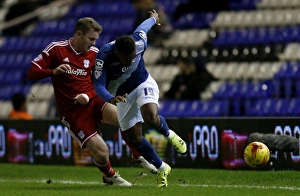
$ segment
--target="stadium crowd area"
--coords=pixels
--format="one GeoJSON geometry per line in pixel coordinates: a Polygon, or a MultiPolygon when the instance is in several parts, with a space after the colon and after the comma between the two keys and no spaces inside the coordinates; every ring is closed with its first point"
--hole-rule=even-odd
{"type": "MultiPolygon", "coordinates": [[[[218,80],[211,82],[205,90],[199,94],[199,100],[171,100],[161,97],[160,106],[160,113],[166,117],[249,117],[298,116],[300,112],[300,68],[300,1],[296,0],[226,0],[221,6],[220,1],[206,0],[155,0],[156,6],[163,10],[169,23],[168,35],[161,38],[157,44],[149,44],[145,57],[147,69],[158,83],[162,94],[170,88],[170,83],[178,72],[176,61],[179,57],[191,56],[196,59],[204,59],[206,69],[218,80]]],[[[0,44],[0,118],[6,118],[12,108],[10,98],[15,92],[22,92],[26,94],[28,99],[29,112],[36,118],[49,118],[56,117],[56,110],[52,87],[50,79],[35,82],[26,80],[26,74],[32,60],[52,41],[69,38],[73,35],[73,27],[76,21],[81,17],[89,16],[94,18],[105,28],[97,44],[99,48],[104,44],[123,34],[130,34],[135,27],[137,10],[133,5],[132,0],[91,0],[87,1],[72,1],[60,6],[55,6],[52,1],[39,5],[39,9],[52,4],[51,8],[41,10],[19,34],[8,33],[8,29],[1,29],[0,44]]],[[[17,0],[4,0],[1,6],[0,24],[6,24],[5,17],[12,6],[18,4],[17,0]]]]}

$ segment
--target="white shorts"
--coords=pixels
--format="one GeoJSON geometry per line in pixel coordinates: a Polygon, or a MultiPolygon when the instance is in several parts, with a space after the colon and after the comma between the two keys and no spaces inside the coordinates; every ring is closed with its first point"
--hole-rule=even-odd
{"type": "Polygon", "coordinates": [[[146,81],[142,83],[126,97],[126,103],[122,102],[118,102],[117,105],[117,109],[118,119],[120,126],[121,130],[123,131],[127,130],[132,127],[139,122],[144,122],[140,109],[141,106],[148,103],[154,103],[158,105],[159,106],[158,102],[159,96],[159,89],[157,84],[155,80],[149,75],[149,76],[146,81]]]}

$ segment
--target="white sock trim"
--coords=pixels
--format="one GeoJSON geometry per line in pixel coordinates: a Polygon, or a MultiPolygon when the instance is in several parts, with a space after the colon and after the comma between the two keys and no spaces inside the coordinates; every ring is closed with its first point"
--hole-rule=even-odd
{"type": "Polygon", "coordinates": [[[174,134],[175,133],[171,130],[169,130],[169,133],[168,138],[171,138],[174,134]]]}
{"type": "Polygon", "coordinates": [[[161,171],[162,171],[166,169],[166,166],[164,162],[162,162],[162,165],[157,169],[161,171]]]}

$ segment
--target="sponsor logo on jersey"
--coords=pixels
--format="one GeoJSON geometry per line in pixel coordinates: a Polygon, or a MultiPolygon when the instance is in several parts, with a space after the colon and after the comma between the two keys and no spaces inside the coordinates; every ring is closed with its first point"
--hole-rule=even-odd
{"type": "Polygon", "coordinates": [[[85,59],[83,62],[84,67],[87,68],[89,67],[90,63],[90,61],[85,59]]]}
{"type": "Polygon", "coordinates": [[[111,67],[116,66],[122,64],[120,62],[116,62],[114,63],[113,63],[109,66],[111,67]]]}
{"type": "Polygon", "coordinates": [[[104,64],[103,60],[97,59],[96,58],[95,70],[102,70],[103,68],[103,64],[104,64]]]}
{"type": "Polygon", "coordinates": [[[73,69],[66,71],[66,73],[71,74],[78,76],[78,75],[85,76],[87,75],[87,72],[83,69],[73,69]]]}
{"type": "Polygon", "coordinates": [[[42,54],[39,54],[34,60],[34,61],[38,61],[42,59],[42,57],[43,59],[42,54]]]}
{"type": "Polygon", "coordinates": [[[122,69],[122,72],[125,72],[131,69],[131,66],[127,67],[123,67],[122,69]]]}

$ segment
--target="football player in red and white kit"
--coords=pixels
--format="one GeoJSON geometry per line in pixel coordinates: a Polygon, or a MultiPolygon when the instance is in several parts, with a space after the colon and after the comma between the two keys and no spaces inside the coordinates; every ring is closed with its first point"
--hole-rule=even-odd
{"type": "Polygon", "coordinates": [[[104,175],[104,181],[107,183],[120,186],[131,186],[131,184],[121,177],[112,167],[109,160],[109,151],[105,142],[99,134],[99,130],[97,124],[100,121],[106,124],[110,124],[118,126],[116,107],[113,105],[104,101],[97,96],[92,83],[91,76],[92,69],[95,64],[95,60],[98,50],[95,46],[96,41],[102,31],[102,26],[97,23],[94,19],[87,17],[78,20],[75,26],[73,37],[67,40],[52,42],[31,62],[31,66],[26,77],[31,80],[39,80],[47,77],[51,77],[57,106],[62,122],[69,128],[69,132],[74,140],[79,144],[81,148],[88,148],[93,154],[95,164],[104,175]]]}

